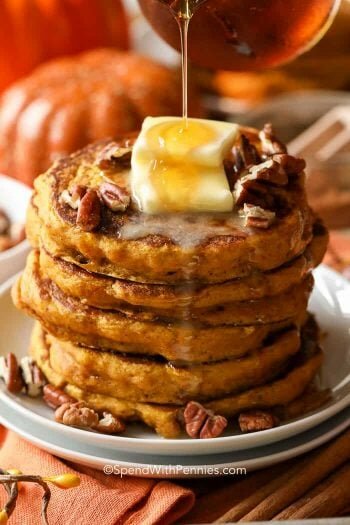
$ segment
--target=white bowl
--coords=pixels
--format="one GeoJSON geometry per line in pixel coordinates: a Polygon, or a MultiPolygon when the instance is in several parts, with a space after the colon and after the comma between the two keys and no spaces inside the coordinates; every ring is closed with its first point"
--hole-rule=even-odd
{"type": "MultiPolygon", "coordinates": [[[[0,210],[3,210],[8,216],[11,222],[25,224],[26,212],[32,193],[31,189],[19,182],[4,175],[0,175],[0,210]]],[[[0,253],[0,283],[3,282],[11,276],[23,269],[27,255],[30,249],[28,241],[24,240],[13,247],[0,253]]]]}

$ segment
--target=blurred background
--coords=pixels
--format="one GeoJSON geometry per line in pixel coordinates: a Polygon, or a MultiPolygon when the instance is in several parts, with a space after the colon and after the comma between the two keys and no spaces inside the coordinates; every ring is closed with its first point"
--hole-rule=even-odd
{"type": "MultiPolygon", "coordinates": [[[[3,0],[0,4],[0,25],[3,37],[0,49],[0,172],[31,187],[35,177],[57,158],[99,138],[120,134],[139,128],[146,115],[181,114],[181,85],[179,73],[179,54],[157,35],[141,13],[136,0],[3,0]]],[[[191,64],[190,115],[236,121],[249,126],[261,127],[265,122],[272,122],[279,136],[289,144],[291,153],[306,157],[308,164],[308,188],[311,204],[332,228],[342,229],[350,226],[350,0],[343,0],[331,28],[315,47],[287,65],[257,72],[211,70],[191,64]]]]}

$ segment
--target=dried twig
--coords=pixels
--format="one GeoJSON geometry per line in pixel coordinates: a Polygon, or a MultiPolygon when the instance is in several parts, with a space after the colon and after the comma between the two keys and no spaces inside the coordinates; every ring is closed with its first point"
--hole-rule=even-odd
{"type": "Polygon", "coordinates": [[[41,517],[43,525],[48,525],[48,520],[47,511],[51,496],[51,492],[48,483],[52,483],[59,488],[66,489],[77,487],[80,483],[80,479],[78,476],[70,474],[64,474],[45,478],[41,476],[36,475],[16,474],[12,474],[8,471],[0,469],[0,484],[3,485],[8,494],[9,498],[1,512],[5,519],[0,523],[5,523],[15,509],[18,496],[18,482],[27,482],[39,484],[43,489],[44,493],[42,498],[41,517]]]}
{"type": "MultiPolygon", "coordinates": [[[[19,483],[16,482],[12,483],[4,483],[4,487],[8,495],[8,499],[4,507],[3,512],[4,510],[6,517],[10,517],[14,510],[16,506],[18,495],[18,484],[19,483]]],[[[4,474],[7,472],[0,469],[0,474],[4,474]]]]}

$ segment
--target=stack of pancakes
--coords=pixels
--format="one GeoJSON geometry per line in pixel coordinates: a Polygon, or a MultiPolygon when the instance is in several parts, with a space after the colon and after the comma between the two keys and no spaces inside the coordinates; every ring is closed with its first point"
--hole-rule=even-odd
{"type": "MultiPolygon", "coordinates": [[[[133,204],[123,213],[102,206],[100,221],[94,231],[86,231],[77,224],[77,209],[62,199],[64,192],[76,185],[98,189],[101,182],[107,179],[127,189],[130,164],[129,142],[113,143],[114,155],[100,164],[105,151],[110,151],[112,145],[107,142],[92,145],[60,161],[36,180],[35,191],[28,214],[27,233],[33,247],[25,270],[12,291],[15,304],[39,321],[34,328],[30,352],[50,382],[99,411],[106,410],[127,420],[141,420],[166,437],[175,437],[180,433],[183,408],[190,401],[198,401],[222,416],[231,417],[254,407],[269,408],[286,405],[303,394],[314,378],[322,362],[317,326],[307,313],[307,303],[313,284],[311,270],[322,261],[327,242],[327,232],[311,213],[304,191],[304,175],[293,176],[284,190],[284,208],[277,211],[275,222],[267,229],[248,227],[236,210],[230,214],[174,214],[157,216],[140,213],[133,204]]],[[[262,148],[256,131],[245,130],[257,147],[262,148]]]]}

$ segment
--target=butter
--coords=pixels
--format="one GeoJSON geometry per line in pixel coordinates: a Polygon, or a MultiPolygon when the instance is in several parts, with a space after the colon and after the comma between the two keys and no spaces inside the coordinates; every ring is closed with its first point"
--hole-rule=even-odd
{"type": "Polygon", "coordinates": [[[238,126],[231,123],[197,119],[187,119],[187,126],[182,118],[172,117],[147,117],[144,122],[139,136],[133,148],[131,163],[131,188],[133,196],[141,211],[151,214],[175,212],[227,212],[233,209],[234,203],[225,172],[223,162],[232,147],[238,132],[238,126]]]}

